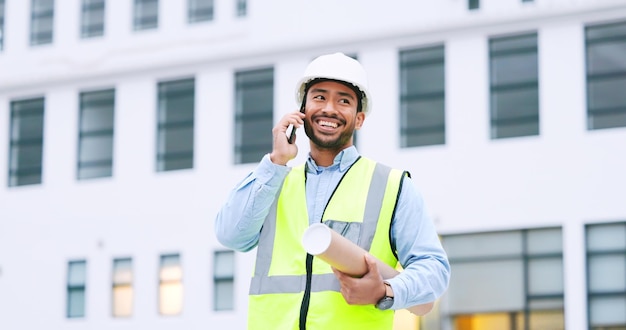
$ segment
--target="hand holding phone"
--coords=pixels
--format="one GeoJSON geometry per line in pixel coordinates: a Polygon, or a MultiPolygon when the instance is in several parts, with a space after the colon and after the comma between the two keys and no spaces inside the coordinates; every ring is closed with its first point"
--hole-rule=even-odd
{"type": "MultiPolygon", "coordinates": [[[[287,128],[287,132],[286,133],[288,137],[288,142],[289,144],[293,144],[295,137],[296,127],[292,124],[287,128]]],[[[304,103],[301,107],[300,112],[303,113],[304,113],[304,103]]]]}

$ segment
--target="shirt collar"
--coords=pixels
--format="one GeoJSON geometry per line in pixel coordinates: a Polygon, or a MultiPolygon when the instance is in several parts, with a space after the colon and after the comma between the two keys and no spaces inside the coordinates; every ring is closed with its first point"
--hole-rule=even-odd
{"type": "MultiPolygon", "coordinates": [[[[354,145],[344,149],[335,157],[332,165],[325,168],[335,167],[338,166],[341,173],[345,171],[358,159],[359,153],[354,145]]],[[[315,173],[319,173],[324,168],[319,166],[318,166],[309,154],[307,161],[307,167],[309,171],[315,173]]]]}

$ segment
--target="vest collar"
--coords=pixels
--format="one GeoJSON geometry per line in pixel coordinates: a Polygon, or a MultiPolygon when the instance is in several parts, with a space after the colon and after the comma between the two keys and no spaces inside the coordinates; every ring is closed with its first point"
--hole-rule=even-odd
{"type": "Polygon", "coordinates": [[[344,172],[359,158],[359,154],[355,146],[353,145],[341,151],[335,158],[331,166],[325,167],[318,166],[309,154],[306,164],[307,172],[317,174],[326,168],[339,166],[339,171],[344,172]]]}

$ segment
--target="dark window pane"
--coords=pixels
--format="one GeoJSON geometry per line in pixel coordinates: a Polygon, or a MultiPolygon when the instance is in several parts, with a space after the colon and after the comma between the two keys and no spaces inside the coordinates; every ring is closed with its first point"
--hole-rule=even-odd
{"type": "Polygon", "coordinates": [[[9,163],[9,186],[15,186],[41,183],[43,144],[44,104],[44,98],[15,101],[11,102],[11,125],[10,140],[9,163]]]}
{"type": "Polygon", "coordinates": [[[158,100],[158,113],[157,156],[157,171],[164,171],[193,168],[194,142],[194,122],[195,100],[195,79],[179,80],[159,83],[158,88],[159,93],[158,100]]]}
{"type": "Polygon", "coordinates": [[[213,0],[188,0],[188,22],[191,23],[198,22],[209,21],[213,20],[213,0]]]}
{"type": "Polygon", "coordinates": [[[258,162],[264,154],[271,150],[272,142],[271,130],[273,126],[273,110],[274,72],[272,68],[266,69],[238,72],[235,77],[236,85],[235,133],[235,160],[236,164],[243,163],[258,162]]]}
{"type": "Polygon", "coordinates": [[[77,179],[83,179],[110,176],[112,175],[113,157],[114,125],[114,114],[115,94],[114,90],[104,90],[100,91],[84,92],[80,94],[80,119],[77,172],[77,179]]]}
{"type": "Polygon", "coordinates": [[[104,35],[105,11],[105,0],[83,0],[82,3],[81,26],[81,37],[86,38],[100,36],[104,35]]]}
{"type": "Polygon", "coordinates": [[[133,22],[134,30],[138,30],[153,29],[158,27],[158,14],[159,0],[134,0],[134,9],[133,22]]]}
{"type": "Polygon", "coordinates": [[[400,55],[400,107],[401,147],[409,147],[445,144],[445,79],[444,46],[439,46],[402,51],[400,55]]]}
{"type": "Polygon", "coordinates": [[[31,4],[30,45],[38,45],[51,43],[53,39],[54,7],[54,0],[32,0],[31,4]]]}

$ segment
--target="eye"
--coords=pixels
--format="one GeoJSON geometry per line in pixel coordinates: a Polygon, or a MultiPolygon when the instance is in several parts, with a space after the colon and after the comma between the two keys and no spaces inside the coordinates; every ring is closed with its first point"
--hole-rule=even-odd
{"type": "Polygon", "coordinates": [[[312,99],[319,100],[325,100],[324,96],[322,95],[316,95],[312,97],[314,98],[312,99]]]}
{"type": "Polygon", "coordinates": [[[341,99],[338,101],[343,104],[349,104],[347,105],[351,104],[351,101],[349,99],[345,98],[341,99]]]}

